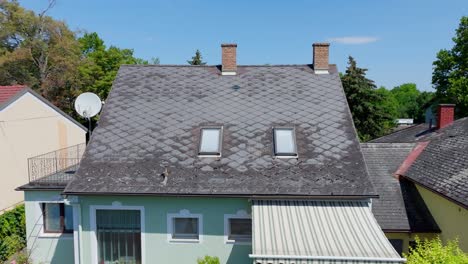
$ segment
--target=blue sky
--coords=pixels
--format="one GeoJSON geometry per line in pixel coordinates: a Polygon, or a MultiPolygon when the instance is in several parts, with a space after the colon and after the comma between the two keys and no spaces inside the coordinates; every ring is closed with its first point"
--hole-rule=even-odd
{"type": "MultiPolygon", "coordinates": [[[[186,60],[193,56],[195,50],[199,48],[208,64],[220,64],[220,43],[233,42],[238,43],[238,64],[303,64],[312,62],[311,47],[312,42],[331,41],[330,62],[337,64],[340,71],[345,71],[348,54],[356,58],[358,65],[369,69],[368,76],[379,86],[391,87],[408,82],[415,82],[420,90],[432,90],[431,85],[432,64],[439,49],[452,47],[451,39],[462,15],[468,15],[468,0],[437,1],[433,0],[389,0],[317,1],[233,0],[229,1],[173,0],[149,1],[97,0],[57,0],[57,4],[48,14],[64,21],[74,30],[97,32],[108,45],[134,49],[135,56],[143,58],[159,57],[162,64],[186,64],[186,60]]],[[[47,4],[47,0],[20,0],[21,5],[36,11],[42,10],[47,4]]]]}

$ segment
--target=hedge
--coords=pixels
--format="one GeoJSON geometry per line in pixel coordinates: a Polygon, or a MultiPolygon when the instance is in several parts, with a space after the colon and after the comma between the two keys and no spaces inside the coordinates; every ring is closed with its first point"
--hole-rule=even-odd
{"type": "Polygon", "coordinates": [[[20,205],[15,208],[0,215],[0,261],[4,261],[14,254],[26,246],[25,211],[24,205],[20,205]]]}

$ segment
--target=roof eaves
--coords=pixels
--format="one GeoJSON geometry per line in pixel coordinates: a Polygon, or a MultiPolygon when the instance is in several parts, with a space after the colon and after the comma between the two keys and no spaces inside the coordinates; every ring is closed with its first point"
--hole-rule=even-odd
{"type": "Polygon", "coordinates": [[[436,194],[441,196],[446,199],[462,207],[463,208],[468,210],[468,205],[466,204],[464,204],[436,190],[430,186],[427,185],[419,181],[404,175],[400,175],[400,177],[403,177],[408,180],[430,191],[436,194]]]}

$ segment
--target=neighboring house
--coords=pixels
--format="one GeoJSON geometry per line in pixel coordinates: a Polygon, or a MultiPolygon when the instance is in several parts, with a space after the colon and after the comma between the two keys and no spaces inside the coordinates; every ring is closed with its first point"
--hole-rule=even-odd
{"type": "Polygon", "coordinates": [[[411,152],[415,145],[414,143],[363,143],[361,146],[369,172],[371,180],[376,190],[379,195],[379,199],[373,200],[372,211],[383,231],[400,254],[404,252],[408,253],[409,247],[417,235],[421,238],[431,238],[439,234],[440,230],[418,191],[414,183],[405,179],[399,179],[395,175],[395,173],[411,152]]]}
{"type": "MultiPolygon", "coordinates": [[[[454,121],[454,105],[442,104],[438,108],[438,116],[436,125],[423,124],[417,125],[374,140],[364,146],[369,148],[387,148],[384,154],[378,158],[380,162],[388,164],[393,161],[388,157],[398,151],[402,152],[399,159],[395,160],[395,164],[400,163],[399,167],[394,166],[388,171],[387,176],[393,175],[400,179],[400,185],[414,185],[419,193],[415,196],[421,196],[425,203],[420,203],[419,198],[411,200],[419,203],[419,220],[426,219],[426,223],[435,232],[439,226],[440,236],[444,242],[458,237],[461,249],[468,253],[468,117],[454,121]],[[426,205],[430,213],[424,212],[426,205]],[[436,224],[432,223],[432,216],[436,224]]],[[[407,212],[416,213],[413,205],[407,205],[407,212]]],[[[399,207],[391,204],[387,210],[394,210],[399,207]]],[[[392,203],[398,200],[392,198],[392,203]]],[[[417,230],[410,233],[419,233],[417,230]]],[[[381,200],[374,203],[379,204],[381,200]]]]}
{"type": "MultiPolygon", "coordinates": [[[[329,44],[313,44],[313,65],[242,66],[236,64],[236,44],[224,44],[222,48],[222,66],[127,65],[120,68],[100,118],[99,125],[95,130],[73,180],[52,186],[43,184],[40,179],[18,188],[25,191],[27,217],[28,247],[35,261],[47,263],[196,263],[197,258],[207,255],[218,256],[222,263],[288,264],[297,263],[400,263],[404,262],[386,238],[371,211],[372,199],[378,197],[370,180],[337,69],[328,62],[329,44]]],[[[58,178],[62,175],[49,175],[58,178]]]]}
{"type": "Polygon", "coordinates": [[[28,182],[29,173],[33,168],[28,165],[28,158],[74,145],[85,143],[86,129],[38,94],[25,86],[0,86],[0,200],[0,212],[10,208],[15,205],[23,201],[23,194],[15,191],[15,188],[28,182]]]}

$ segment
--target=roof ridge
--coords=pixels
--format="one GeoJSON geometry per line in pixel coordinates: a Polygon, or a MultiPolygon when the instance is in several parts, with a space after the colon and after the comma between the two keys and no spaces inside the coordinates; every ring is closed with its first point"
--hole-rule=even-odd
{"type": "MultiPolygon", "coordinates": [[[[218,67],[222,66],[220,64],[212,65],[194,65],[174,64],[123,64],[120,66],[129,67],[192,67],[197,68],[218,67]]],[[[285,67],[312,66],[312,64],[275,64],[271,65],[253,64],[246,64],[244,65],[237,65],[237,67],[285,67]]],[[[332,65],[336,65],[334,64],[329,64],[332,65]]]]}

